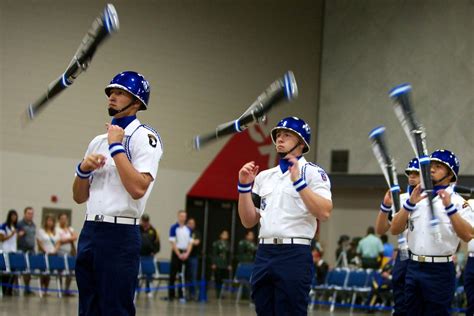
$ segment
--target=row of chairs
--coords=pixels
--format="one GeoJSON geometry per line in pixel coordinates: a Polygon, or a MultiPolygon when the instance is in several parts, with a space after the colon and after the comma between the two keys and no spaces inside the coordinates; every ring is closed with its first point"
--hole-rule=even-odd
{"type": "Polygon", "coordinates": [[[358,295],[367,295],[371,293],[372,289],[372,281],[378,281],[380,277],[380,272],[370,269],[360,269],[336,268],[330,271],[329,271],[325,281],[323,284],[317,284],[314,281],[310,294],[311,303],[310,308],[314,307],[313,301],[314,302],[319,293],[325,293],[330,295],[330,312],[334,311],[337,300],[338,293],[344,293],[352,295],[351,300],[350,308],[352,312],[354,306],[358,295]]]}
{"type": "MultiPolygon", "coordinates": [[[[151,256],[142,256],[140,259],[140,265],[138,279],[138,287],[136,293],[137,298],[142,290],[147,290],[146,286],[144,287],[148,281],[151,288],[155,287],[154,282],[156,282],[156,287],[159,288],[162,282],[168,282],[171,269],[171,265],[169,260],[161,260],[157,261],[151,256]]],[[[183,279],[184,273],[180,273],[179,278],[184,285],[184,281],[183,279]]],[[[156,295],[157,291],[153,291],[153,295],[156,295]]]]}
{"type": "Polygon", "coordinates": [[[41,285],[40,281],[41,277],[47,276],[56,278],[56,290],[59,297],[62,297],[62,284],[61,279],[66,276],[75,277],[75,268],[76,258],[68,255],[51,255],[15,252],[0,253],[0,271],[1,275],[14,276],[16,281],[16,285],[21,289],[21,276],[25,275],[29,275],[33,278],[37,278],[40,298],[42,296],[41,285]]]}
{"type": "Polygon", "coordinates": [[[253,263],[239,263],[236,268],[235,276],[231,279],[227,279],[223,280],[223,286],[219,299],[221,299],[224,291],[232,293],[237,289],[236,299],[236,303],[239,303],[240,300],[245,287],[250,294],[250,281],[254,265],[253,263]]]}
{"type": "MultiPolygon", "coordinates": [[[[138,287],[136,293],[137,298],[141,292],[146,289],[145,285],[148,280],[151,288],[160,286],[162,282],[168,282],[171,268],[170,265],[170,261],[166,260],[162,260],[156,261],[153,257],[140,257],[140,268],[138,278],[138,287]]],[[[239,263],[236,269],[235,276],[231,279],[227,279],[223,280],[224,285],[221,294],[225,291],[233,293],[237,290],[236,301],[238,303],[242,296],[243,289],[246,288],[250,291],[250,279],[253,269],[253,263],[239,263]]],[[[183,270],[179,273],[178,278],[181,285],[185,284],[184,276],[185,274],[183,265],[183,270]]],[[[154,291],[154,296],[158,291],[154,291]]]]}

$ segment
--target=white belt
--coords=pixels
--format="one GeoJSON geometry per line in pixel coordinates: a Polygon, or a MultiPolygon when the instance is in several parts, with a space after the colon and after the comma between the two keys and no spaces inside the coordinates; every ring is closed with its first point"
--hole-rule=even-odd
{"type": "Polygon", "coordinates": [[[419,262],[434,263],[444,263],[451,262],[453,261],[453,257],[452,255],[448,256],[422,256],[411,254],[410,257],[411,260],[419,262]]]}
{"type": "Polygon", "coordinates": [[[113,216],[94,214],[86,214],[85,219],[86,221],[103,222],[118,224],[137,225],[139,225],[139,219],[135,218],[125,217],[113,216]]]}
{"type": "Polygon", "coordinates": [[[474,257],[474,252],[468,252],[468,257],[474,257]]]}
{"type": "Polygon", "coordinates": [[[280,244],[295,244],[308,245],[312,244],[310,239],[302,238],[260,238],[259,243],[260,244],[271,244],[275,245],[280,244]]]}

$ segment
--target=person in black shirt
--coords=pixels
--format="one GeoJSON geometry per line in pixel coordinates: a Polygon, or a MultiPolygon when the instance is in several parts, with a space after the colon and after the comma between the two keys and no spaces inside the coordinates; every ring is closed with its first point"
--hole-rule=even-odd
{"type": "Polygon", "coordinates": [[[193,285],[190,287],[189,292],[190,296],[190,300],[196,299],[196,295],[198,286],[197,279],[198,274],[199,260],[201,253],[201,243],[202,237],[200,231],[196,229],[196,222],[194,218],[189,218],[187,222],[187,226],[192,230],[193,246],[192,250],[189,257],[190,262],[191,266],[191,277],[193,285]]]}
{"type": "Polygon", "coordinates": [[[160,250],[160,240],[159,235],[157,231],[150,223],[150,218],[148,214],[143,214],[141,218],[140,226],[141,238],[141,245],[140,256],[153,256],[157,254],[160,250]]]}

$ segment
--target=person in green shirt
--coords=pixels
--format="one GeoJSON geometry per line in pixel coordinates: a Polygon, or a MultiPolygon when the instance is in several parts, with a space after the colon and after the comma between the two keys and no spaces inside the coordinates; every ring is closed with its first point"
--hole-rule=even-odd
{"type": "Polygon", "coordinates": [[[228,277],[229,273],[231,270],[230,259],[230,255],[229,234],[227,230],[223,230],[220,235],[219,240],[215,241],[212,246],[212,263],[211,267],[214,273],[215,278],[216,290],[216,297],[219,298],[221,293],[223,281],[224,278],[228,277]]]}
{"type": "Polygon", "coordinates": [[[238,263],[249,263],[254,262],[257,246],[255,243],[255,235],[253,231],[252,230],[248,230],[245,236],[245,239],[241,240],[238,245],[237,256],[238,263]]]}

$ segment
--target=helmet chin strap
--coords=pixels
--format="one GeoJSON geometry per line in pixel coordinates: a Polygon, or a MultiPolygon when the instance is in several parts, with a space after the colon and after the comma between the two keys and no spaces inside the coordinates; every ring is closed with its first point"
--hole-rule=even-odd
{"type": "Polygon", "coordinates": [[[286,152],[279,152],[278,154],[280,157],[280,159],[283,159],[289,154],[297,148],[300,144],[300,142],[298,142],[293,148],[286,152]]]}
{"type": "Polygon", "coordinates": [[[440,179],[436,181],[433,181],[433,185],[439,185],[439,183],[440,183],[448,177],[451,176],[451,177],[453,176],[449,173],[440,179]]]}
{"type": "Polygon", "coordinates": [[[133,105],[136,101],[136,100],[137,99],[133,100],[126,106],[120,110],[116,110],[112,108],[109,107],[108,110],[109,116],[115,116],[115,115],[124,111],[133,105]]]}

